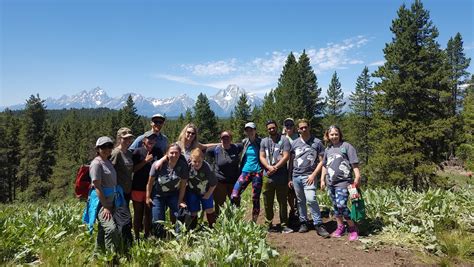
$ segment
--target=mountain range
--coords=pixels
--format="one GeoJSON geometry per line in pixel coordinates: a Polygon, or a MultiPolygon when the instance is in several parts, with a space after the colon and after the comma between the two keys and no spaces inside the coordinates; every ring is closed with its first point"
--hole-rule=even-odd
{"type": "MultiPolygon", "coordinates": [[[[136,93],[127,93],[119,97],[112,97],[108,96],[105,90],[98,87],[88,91],[84,90],[75,95],[69,96],[64,95],[58,98],[45,98],[45,104],[48,109],[92,108],[106,107],[112,109],[121,109],[125,104],[129,95],[133,98],[137,111],[140,115],[149,116],[156,113],[160,113],[174,117],[186,112],[186,109],[192,109],[195,104],[195,100],[187,95],[183,94],[175,97],[167,98],[160,98],[146,97],[136,93]]],[[[253,94],[248,92],[236,85],[229,85],[227,88],[219,90],[214,96],[208,96],[210,106],[217,116],[222,117],[228,117],[243,93],[247,95],[249,105],[253,107],[254,105],[258,106],[262,104],[262,99],[253,94]]],[[[20,104],[7,107],[13,110],[23,109],[24,105],[20,104]]]]}

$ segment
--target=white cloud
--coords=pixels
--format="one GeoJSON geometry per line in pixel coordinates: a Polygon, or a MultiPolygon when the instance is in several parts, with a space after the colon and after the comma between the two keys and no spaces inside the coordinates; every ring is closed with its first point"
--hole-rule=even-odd
{"type": "Polygon", "coordinates": [[[380,66],[385,65],[383,64],[387,61],[383,60],[379,60],[381,61],[376,61],[369,64],[369,66],[380,66]]]}
{"type": "Polygon", "coordinates": [[[151,76],[158,79],[163,79],[171,81],[173,81],[185,84],[194,85],[201,85],[200,83],[183,76],[174,75],[164,74],[155,74],[151,76]]]}
{"type": "MultiPolygon", "coordinates": [[[[254,58],[247,61],[242,61],[235,59],[214,61],[201,64],[184,64],[180,67],[186,72],[188,72],[188,76],[183,75],[158,74],[153,77],[191,85],[207,86],[220,89],[225,88],[230,84],[236,84],[251,92],[260,93],[275,87],[289,53],[286,49],[281,51],[274,51],[263,56],[254,58]]],[[[370,41],[364,36],[357,36],[352,38],[346,39],[338,43],[329,43],[324,47],[307,49],[306,53],[309,57],[314,70],[318,74],[325,71],[339,69],[345,69],[351,65],[364,64],[363,60],[354,56],[354,51],[368,43],[370,41]]],[[[301,55],[302,51],[293,51],[296,58],[301,55]]]]}
{"type": "Polygon", "coordinates": [[[185,65],[182,65],[182,67],[190,71],[195,75],[200,76],[208,76],[223,75],[231,73],[237,70],[235,66],[237,61],[235,58],[228,61],[220,60],[221,61],[210,62],[203,64],[199,64],[193,65],[189,64],[185,65]]]}

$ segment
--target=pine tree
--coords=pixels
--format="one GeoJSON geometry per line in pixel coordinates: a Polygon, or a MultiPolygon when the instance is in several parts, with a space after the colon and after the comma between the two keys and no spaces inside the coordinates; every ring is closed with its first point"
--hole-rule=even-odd
{"type": "Polygon", "coordinates": [[[310,119],[311,128],[319,133],[322,133],[321,118],[322,113],[324,105],[323,99],[320,97],[321,93],[321,88],[318,87],[317,78],[310,63],[310,59],[309,58],[304,50],[299,58],[298,63],[300,72],[300,76],[302,81],[302,92],[300,101],[302,106],[305,108],[302,111],[304,112],[300,114],[300,117],[310,119]]]}
{"type": "MultiPolygon", "coordinates": [[[[193,115],[192,110],[188,108],[185,113],[184,120],[185,124],[191,123],[193,120],[193,115]]],[[[184,128],[184,125],[183,126],[184,128]]]]}
{"type": "Polygon", "coordinates": [[[464,137],[463,135],[464,143],[460,145],[459,150],[460,157],[466,162],[466,166],[472,171],[474,171],[474,75],[472,75],[468,86],[466,89],[466,95],[464,99],[464,108],[462,112],[463,128],[464,137]]]}
{"type": "Polygon", "coordinates": [[[19,157],[20,149],[18,137],[20,124],[18,119],[14,117],[12,111],[7,108],[0,116],[0,126],[1,124],[0,133],[0,177],[3,177],[0,180],[0,202],[12,202],[15,198],[17,180],[16,178],[20,159],[19,157]]]}
{"type": "Polygon", "coordinates": [[[53,135],[50,131],[46,117],[47,113],[44,104],[44,100],[40,99],[39,95],[35,96],[31,94],[31,97],[27,100],[24,113],[22,120],[20,132],[20,151],[21,158],[18,173],[20,180],[20,187],[23,199],[35,200],[46,196],[51,188],[51,184],[48,180],[51,173],[51,169],[54,164],[54,140],[53,135]]]}
{"type": "MultiPolygon", "coordinates": [[[[325,99],[325,112],[324,112],[326,119],[326,124],[334,124],[338,124],[343,114],[342,110],[345,104],[344,100],[343,102],[344,95],[336,72],[334,72],[331,81],[327,90],[327,95],[325,99]]],[[[326,125],[324,126],[330,126],[326,125]]]]}
{"type": "Polygon", "coordinates": [[[459,143],[458,131],[457,130],[460,126],[460,119],[459,112],[462,108],[463,96],[462,86],[465,84],[469,74],[466,70],[469,66],[470,62],[470,58],[466,58],[464,51],[462,38],[460,33],[457,33],[454,38],[450,38],[447,44],[446,53],[447,63],[450,70],[450,80],[449,78],[451,89],[451,116],[455,118],[451,127],[451,154],[455,157],[455,149],[456,143],[459,143]]]}
{"type": "Polygon", "coordinates": [[[370,80],[369,70],[366,66],[360,75],[357,79],[355,92],[350,95],[351,102],[350,107],[353,114],[353,119],[350,127],[356,137],[353,143],[365,164],[367,164],[369,160],[370,150],[370,145],[368,132],[369,132],[372,126],[373,111],[374,93],[373,84],[370,80]]]}
{"type": "Polygon", "coordinates": [[[135,135],[141,134],[143,130],[143,126],[141,122],[140,117],[137,113],[137,108],[136,110],[135,104],[131,95],[129,95],[127,99],[126,104],[120,111],[121,112],[120,121],[120,127],[126,127],[130,128],[135,135]]]}
{"type": "Polygon", "coordinates": [[[238,140],[242,140],[244,137],[244,133],[243,129],[245,124],[251,120],[251,113],[250,106],[248,103],[248,99],[246,95],[247,94],[241,94],[238,101],[236,106],[234,108],[233,114],[232,127],[231,129],[234,134],[234,137],[238,140]]]}
{"type": "Polygon", "coordinates": [[[446,138],[447,130],[450,126],[449,119],[449,92],[446,69],[443,65],[443,54],[436,40],[439,32],[431,22],[428,11],[424,9],[420,1],[416,0],[408,10],[403,4],[398,11],[398,17],[392,21],[391,31],[394,35],[392,42],[387,44],[384,50],[386,62],[373,74],[382,81],[375,86],[376,91],[374,125],[370,135],[373,141],[374,151],[370,165],[370,172],[374,181],[380,184],[394,184],[407,187],[411,186],[415,191],[429,182],[434,173],[436,162],[443,158],[447,149],[446,138]]]}
{"type": "Polygon", "coordinates": [[[200,93],[197,98],[194,108],[194,122],[199,130],[199,141],[202,143],[207,143],[217,141],[218,137],[217,120],[215,113],[211,110],[208,98],[205,94],[200,93]]]}
{"type": "Polygon", "coordinates": [[[68,114],[59,127],[57,137],[57,151],[56,164],[52,170],[51,181],[53,188],[50,195],[52,199],[61,199],[68,195],[72,195],[73,184],[76,172],[79,166],[80,166],[85,155],[80,154],[83,149],[80,149],[83,138],[82,131],[82,125],[80,122],[76,112],[74,111],[68,114]]]}
{"type": "MultiPolygon", "coordinates": [[[[288,56],[279,79],[278,84],[273,93],[274,101],[274,105],[272,114],[268,114],[264,111],[264,120],[271,119],[270,115],[274,115],[271,118],[281,123],[285,118],[289,117],[300,118],[305,114],[305,110],[303,98],[308,97],[304,93],[300,67],[292,52],[288,56]]],[[[264,103],[268,109],[268,105],[271,105],[271,102],[264,103]]],[[[271,97],[269,97],[267,101],[271,101],[271,97]]]]}

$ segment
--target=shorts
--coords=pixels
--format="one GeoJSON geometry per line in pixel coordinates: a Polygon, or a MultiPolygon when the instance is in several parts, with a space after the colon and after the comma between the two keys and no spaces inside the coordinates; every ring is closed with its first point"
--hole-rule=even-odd
{"type": "Polygon", "coordinates": [[[131,199],[136,202],[146,202],[146,191],[138,191],[132,190],[131,195],[131,199]]]}
{"type": "Polygon", "coordinates": [[[201,210],[201,204],[203,210],[206,210],[214,207],[213,195],[211,193],[211,196],[207,199],[203,199],[202,196],[191,191],[187,191],[186,194],[186,203],[189,211],[192,212],[197,212],[201,210]]]}

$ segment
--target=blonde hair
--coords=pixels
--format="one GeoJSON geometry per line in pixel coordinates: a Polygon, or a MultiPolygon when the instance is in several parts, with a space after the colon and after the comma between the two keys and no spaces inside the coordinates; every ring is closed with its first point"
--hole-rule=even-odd
{"type": "Polygon", "coordinates": [[[183,152],[184,151],[186,150],[185,144],[186,132],[188,128],[192,128],[193,129],[195,133],[194,138],[189,148],[191,150],[197,147],[198,147],[198,130],[194,123],[188,123],[182,130],[179,135],[178,140],[178,142],[177,142],[183,152]]]}
{"type": "Polygon", "coordinates": [[[193,159],[203,159],[204,157],[204,155],[201,149],[199,148],[194,148],[191,152],[190,158],[191,157],[193,159]]]}
{"type": "Polygon", "coordinates": [[[344,142],[343,137],[342,131],[341,131],[340,127],[339,127],[335,125],[331,125],[325,132],[324,135],[323,140],[324,138],[325,143],[331,146],[331,143],[329,138],[329,134],[330,130],[334,129],[338,131],[339,137],[339,142],[344,142]]]}

